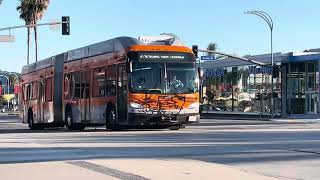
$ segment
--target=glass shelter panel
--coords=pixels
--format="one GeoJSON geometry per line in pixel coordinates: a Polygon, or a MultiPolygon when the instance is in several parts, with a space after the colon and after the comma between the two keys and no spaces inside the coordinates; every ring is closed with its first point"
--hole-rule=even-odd
{"type": "MultiPolygon", "coordinates": [[[[229,67],[221,68],[205,69],[204,81],[203,84],[205,95],[203,105],[203,110],[212,111],[246,113],[266,114],[270,113],[271,105],[271,68],[255,66],[240,66],[236,67],[229,67]]],[[[275,86],[280,88],[275,88],[276,94],[281,93],[281,82],[280,78],[274,78],[275,86]]],[[[281,103],[280,103],[277,113],[281,113],[281,103]]],[[[277,97],[281,98],[281,94],[277,97]]]]}

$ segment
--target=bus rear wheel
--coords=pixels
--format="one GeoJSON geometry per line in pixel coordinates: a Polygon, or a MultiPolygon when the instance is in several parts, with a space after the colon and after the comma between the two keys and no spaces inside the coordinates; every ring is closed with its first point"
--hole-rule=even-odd
{"type": "Polygon", "coordinates": [[[115,121],[116,123],[116,114],[114,106],[109,106],[106,110],[106,128],[107,130],[111,129],[112,130],[118,129],[120,128],[116,125],[115,121]]]}
{"type": "Polygon", "coordinates": [[[75,124],[73,121],[72,111],[70,109],[66,111],[65,116],[65,123],[69,131],[70,130],[84,130],[85,128],[85,126],[81,124],[75,124]]]}
{"type": "Polygon", "coordinates": [[[32,130],[36,129],[35,128],[35,126],[33,118],[33,113],[29,111],[28,116],[28,127],[32,130]]]}
{"type": "Polygon", "coordinates": [[[34,121],[33,112],[30,110],[28,114],[28,125],[31,130],[40,130],[44,128],[43,126],[39,124],[35,124],[34,121]]]}

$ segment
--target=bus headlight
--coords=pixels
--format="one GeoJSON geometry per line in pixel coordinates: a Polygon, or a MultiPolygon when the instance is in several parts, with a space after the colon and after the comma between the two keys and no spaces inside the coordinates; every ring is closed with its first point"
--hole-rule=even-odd
{"type": "Polygon", "coordinates": [[[144,107],[142,105],[134,102],[130,102],[130,107],[134,109],[141,109],[144,107]]]}
{"type": "Polygon", "coordinates": [[[195,103],[193,103],[188,106],[188,109],[199,109],[199,105],[201,105],[197,102],[195,103]]]}

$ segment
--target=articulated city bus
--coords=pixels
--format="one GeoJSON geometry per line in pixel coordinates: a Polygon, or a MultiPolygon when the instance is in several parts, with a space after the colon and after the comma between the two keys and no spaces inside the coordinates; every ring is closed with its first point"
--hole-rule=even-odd
{"type": "Polygon", "coordinates": [[[81,130],[88,126],[106,125],[107,129],[126,128],[142,128],[147,127],[179,129],[185,123],[199,122],[199,79],[195,56],[189,48],[183,46],[151,44],[147,44],[131,37],[120,37],[81,48],[69,51],[29,65],[24,66],[22,70],[20,114],[23,123],[27,123],[32,130],[47,127],[61,127],[66,126],[71,130],[77,129],[81,130]]]}

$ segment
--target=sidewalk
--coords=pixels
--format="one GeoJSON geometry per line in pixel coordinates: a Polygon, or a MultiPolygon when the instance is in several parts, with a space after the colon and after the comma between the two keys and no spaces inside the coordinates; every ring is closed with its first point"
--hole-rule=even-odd
{"type": "Polygon", "coordinates": [[[229,166],[193,160],[171,159],[111,159],[103,160],[99,159],[97,160],[64,161],[56,162],[26,163],[12,164],[1,164],[0,169],[1,179],[14,180],[26,180],[24,179],[41,180],[45,179],[48,180],[68,180],[73,179],[82,180],[92,179],[96,180],[109,179],[134,179],[138,180],[155,179],[169,179],[182,180],[193,179],[210,180],[214,179],[229,180],[257,180],[255,179],[266,180],[278,179],[274,177],[269,177],[256,173],[240,170],[229,166]]]}
{"type": "Polygon", "coordinates": [[[201,114],[201,119],[205,119],[224,120],[232,120],[239,121],[243,120],[252,121],[267,121],[272,122],[291,123],[315,123],[320,122],[320,116],[316,114],[311,114],[293,115],[288,115],[290,116],[284,118],[278,117],[276,117],[272,119],[270,117],[266,116],[265,115],[261,116],[257,114],[234,113],[225,114],[220,112],[221,113],[217,113],[212,111],[208,111],[206,112],[201,114]]]}
{"type": "Polygon", "coordinates": [[[320,119],[316,119],[300,118],[280,118],[278,119],[271,119],[271,121],[278,122],[294,123],[320,123],[320,119]]]}

